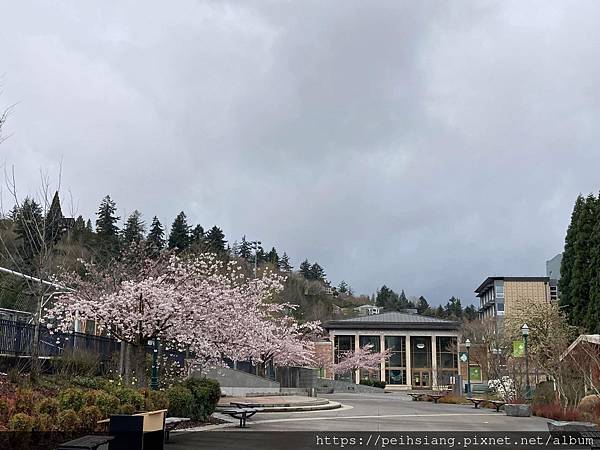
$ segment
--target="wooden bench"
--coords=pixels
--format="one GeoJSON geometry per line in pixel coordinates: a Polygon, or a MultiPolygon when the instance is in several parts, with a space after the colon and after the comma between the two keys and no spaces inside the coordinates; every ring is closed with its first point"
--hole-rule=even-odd
{"type": "Polygon", "coordinates": [[[231,408],[233,409],[227,409],[219,412],[229,415],[234,418],[239,419],[240,423],[239,428],[246,428],[246,420],[248,419],[257,413],[263,411],[263,408],[231,408]]]}
{"type": "Polygon", "coordinates": [[[109,442],[115,438],[113,436],[93,435],[88,435],[67,442],[60,445],[59,450],[97,450],[98,447],[109,442]]]}
{"type": "Polygon", "coordinates": [[[410,393],[409,391],[408,395],[411,396],[413,401],[416,401],[421,397],[425,395],[424,393],[410,393]]]}
{"type": "Polygon", "coordinates": [[[488,401],[487,399],[468,397],[467,399],[473,403],[476,410],[477,409],[478,409],[480,404],[488,401]]]}
{"type": "Polygon", "coordinates": [[[179,424],[185,422],[189,422],[191,418],[173,417],[168,417],[166,418],[165,419],[165,441],[168,442],[170,438],[170,432],[179,424]]]}

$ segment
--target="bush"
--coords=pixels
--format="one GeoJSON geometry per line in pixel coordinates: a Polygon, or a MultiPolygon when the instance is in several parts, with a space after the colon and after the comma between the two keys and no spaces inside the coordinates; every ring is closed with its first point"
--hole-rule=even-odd
{"type": "Polygon", "coordinates": [[[596,395],[587,395],[580,400],[578,407],[580,411],[588,413],[595,413],[600,406],[600,396],[596,395]]]}
{"type": "Polygon", "coordinates": [[[119,399],[115,396],[107,392],[103,391],[98,391],[95,397],[95,404],[99,409],[103,418],[108,418],[111,414],[115,414],[119,412],[120,408],[120,403],[119,399]]]}
{"type": "Polygon", "coordinates": [[[8,425],[9,430],[14,431],[29,432],[33,431],[35,423],[35,419],[31,416],[27,414],[23,413],[17,413],[10,418],[8,425]]]}
{"type": "Polygon", "coordinates": [[[96,406],[86,406],[81,409],[80,414],[81,428],[89,432],[93,432],[98,426],[97,422],[103,418],[101,410],[96,406]]]}
{"type": "Polygon", "coordinates": [[[468,404],[469,402],[465,397],[449,394],[442,397],[438,400],[439,403],[452,404],[468,404]]]}
{"type": "Polygon", "coordinates": [[[67,409],[60,412],[58,416],[58,430],[64,432],[72,432],[77,431],[80,427],[80,423],[76,412],[72,409],[67,409]]]}
{"type": "Polygon", "coordinates": [[[18,389],[16,393],[15,404],[14,406],[15,412],[20,413],[30,414],[33,412],[34,400],[34,392],[30,389],[18,389]]]}
{"type": "Polygon", "coordinates": [[[373,383],[373,386],[376,387],[384,389],[386,386],[386,382],[384,381],[375,380],[373,383]]]}
{"type": "Polygon", "coordinates": [[[122,404],[120,408],[120,414],[131,415],[135,413],[136,411],[136,407],[130,404],[122,404]]]}
{"type": "Polygon", "coordinates": [[[83,400],[84,402],[84,406],[95,406],[97,401],[97,399],[98,395],[103,391],[97,390],[90,390],[84,392],[83,400]]]}
{"type": "Polygon", "coordinates": [[[10,411],[10,406],[7,400],[0,398],[0,423],[5,423],[8,419],[10,411]]]}
{"type": "Polygon", "coordinates": [[[575,408],[570,407],[564,408],[559,404],[553,403],[554,404],[537,405],[533,405],[532,410],[534,415],[551,419],[561,421],[578,421],[584,418],[582,416],[575,408]]]}
{"type": "Polygon", "coordinates": [[[135,411],[140,411],[144,409],[145,403],[143,395],[137,390],[132,388],[120,387],[115,390],[114,394],[119,400],[121,405],[132,405],[135,411]]]}
{"type": "Polygon", "coordinates": [[[556,402],[556,395],[554,389],[554,383],[551,381],[546,381],[538,384],[534,392],[532,403],[534,405],[539,405],[552,404],[556,402]]]}
{"type": "Polygon", "coordinates": [[[370,386],[374,386],[374,381],[370,379],[361,379],[359,383],[362,385],[370,386]]]}
{"type": "Polygon", "coordinates": [[[35,409],[39,414],[47,414],[53,416],[57,416],[60,406],[59,401],[52,397],[46,397],[37,402],[35,409]]]}
{"type": "Polygon", "coordinates": [[[163,391],[155,391],[151,390],[147,392],[147,410],[151,411],[154,410],[161,410],[169,408],[169,399],[167,394],[163,391]]]}
{"type": "Polygon", "coordinates": [[[194,404],[194,397],[191,390],[181,385],[175,385],[167,390],[166,393],[169,404],[168,413],[170,416],[181,417],[191,417],[194,404]]]}
{"type": "Polygon", "coordinates": [[[100,373],[100,361],[98,356],[96,353],[77,349],[72,351],[63,353],[57,364],[57,370],[61,376],[68,377],[73,377],[77,376],[82,377],[92,377],[100,373]]]}
{"type": "Polygon", "coordinates": [[[220,384],[215,380],[204,378],[189,378],[182,384],[191,391],[194,399],[191,418],[195,420],[207,420],[214,412],[221,395],[220,384]]]}
{"type": "Polygon", "coordinates": [[[55,415],[52,415],[47,413],[38,414],[35,418],[34,429],[36,431],[53,431],[55,426],[54,419],[55,415]]]}
{"type": "Polygon", "coordinates": [[[84,397],[85,393],[83,390],[76,388],[69,388],[59,393],[59,402],[61,410],[70,410],[79,411],[83,407],[84,403],[84,397]]]}
{"type": "Polygon", "coordinates": [[[81,376],[76,376],[71,379],[71,384],[79,387],[91,389],[102,389],[104,382],[101,378],[81,376]]]}

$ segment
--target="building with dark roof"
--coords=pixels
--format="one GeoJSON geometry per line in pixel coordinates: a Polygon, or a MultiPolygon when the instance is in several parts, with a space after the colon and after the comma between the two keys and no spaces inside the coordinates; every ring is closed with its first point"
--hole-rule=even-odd
{"type": "Polygon", "coordinates": [[[329,333],[331,344],[331,354],[333,362],[338,362],[344,353],[371,344],[375,352],[390,350],[390,357],[381,361],[379,370],[358,370],[354,373],[345,374],[337,378],[358,383],[364,379],[386,381],[386,388],[397,389],[429,389],[444,385],[449,385],[452,377],[458,374],[458,344],[459,326],[457,322],[419,315],[399,312],[385,312],[380,314],[368,315],[347,319],[330,321],[323,326],[329,333]]]}

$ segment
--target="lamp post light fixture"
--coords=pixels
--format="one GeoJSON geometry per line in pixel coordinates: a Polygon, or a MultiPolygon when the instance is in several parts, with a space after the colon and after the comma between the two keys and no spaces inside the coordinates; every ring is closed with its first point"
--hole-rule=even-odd
{"type": "Polygon", "coordinates": [[[258,250],[261,245],[261,241],[253,241],[249,244],[251,244],[251,248],[253,248],[255,253],[254,264],[254,278],[257,278],[258,257],[258,250]]]}
{"type": "Polygon", "coordinates": [[[470,363],[470,351],[471,343],[470,339],[466,339],[465,344],[465,345],[467,352],[467,392],[470,396],[471,392],[471,384],[470,363]]]}
{"type": "Polygon", "coordinates": [[[528,348],[528,344],[529,328],[527,324],[525,324],[521,327],[521,331],[524,341],[525,362],[526,380],[526,397],[529,401],[530,393],[529,367],[528,348]]]}
{"type": "Polygon", "coordinates": [[[148,345],[152,346],[152,366],[151,371],[150,386],[151,390],[158,390],[158,339],[155,338],[148,341],[148,345]]]}

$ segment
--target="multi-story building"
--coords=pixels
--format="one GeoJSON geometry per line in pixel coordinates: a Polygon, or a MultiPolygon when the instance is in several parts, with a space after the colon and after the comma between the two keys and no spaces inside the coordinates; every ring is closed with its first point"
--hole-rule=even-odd
{"type": "Polygon", "coordinates": [[[475,291],[480,301],[480,305],[479,316],[481,320],[492,319],[502,319],[505,315],[510,315],[511,311],[528,303],[549,302],[556,299],[556,289],[551,289],[556,287],[556,283],[551,283],[550,277],[503,277],[488,277],[475,291]]]}

